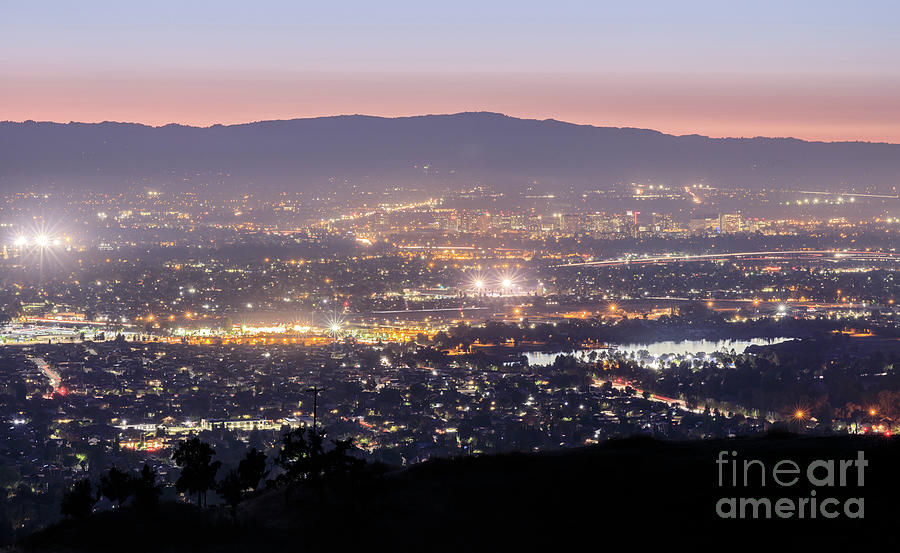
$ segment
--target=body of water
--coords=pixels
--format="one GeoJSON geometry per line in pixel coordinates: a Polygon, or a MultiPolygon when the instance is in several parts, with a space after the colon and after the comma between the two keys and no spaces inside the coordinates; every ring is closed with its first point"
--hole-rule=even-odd
{"type": "MultiPolygon", "coordinates": [[[[792,339],[790,338],[754,338],[738,340],[704,340],[662,341],[646,343],[621,344],[614,349],[580,350],[576,351],[575,355],[580,357],[582,350],[586,357],[592,351],[596,351],[599,355],[605,352],[632,353],[638,354],[638,352],[645,351],[651,356],[656,358],[669,355],[682,356],[695,356],[702,353],[709,354],[716,352],[733,350],[737,353],[743,353],[748,346],[755,345],[772,345],[792,339]]],[[[529,364],[543,365],[552,364],[560,353],[532,352],[527,352],[523,354],[527,357],[529,364]]]]}

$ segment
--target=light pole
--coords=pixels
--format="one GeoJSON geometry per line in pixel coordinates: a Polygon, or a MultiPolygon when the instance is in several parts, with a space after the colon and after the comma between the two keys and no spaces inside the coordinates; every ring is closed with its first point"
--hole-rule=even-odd
{"type": "Polygon", "coordinates": [[[312,392],[314,401],[313,416],[313,430],[315,431],[317,428],[317,402],[318,394],[322,391],[318,387],[314,386],[308,388],[306,392],[312,392]]]}

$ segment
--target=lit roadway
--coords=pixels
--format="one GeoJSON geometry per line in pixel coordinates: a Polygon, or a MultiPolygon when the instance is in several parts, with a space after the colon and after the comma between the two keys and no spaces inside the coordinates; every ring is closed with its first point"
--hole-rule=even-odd
{"type": "Polygon", "coordinates": [[[136,325],[131,324],[111,322],[68,319],[44,318],[40,317],[26,317],[25,322],[28,323],[51,323],[57,325],[79,325],[102,326],[124,326],[131,327],[136,325]]]}
{"type": "Polygon", "coordinates": [[[43,358],[35,357],[30,359],[41,371],[48,380],[51,386],[56,392],[60,387],[61,381],[61,377],[43,358]]]}
{"type": "Polygon", "coordinates": [[[872,261],[900,263],[900,253],[872,251],[846,250],[788,250],[784,251],[772,251],[738,252],[717,254],[681,255],[672,255],[591,261],[558,265],[557,267],[592,266],[621,266],[633,264],[657,264],[729,260],[766,261],[800,260],[811,261],[872,261]]]}
{"type": "MultiPolygon", "coordinates": [[[[594,378],[591,385],[595,387],[600,388],[609,381],[613,388],[620,391],[624,391],[626,387],[633,387],[636,396],[642,396],[644,391],[633,383],[621,378],[617,378],[608,381],[603,379],[594,378]]],[[[671,398],[652,393],[650,393],[648,398],[650,401],[666,403],[671,406],[675,405],[685,411],[692,412],[696,414],[702,414],[705,410],[699,406],[692,409],[688,407],[687,403],[683,400],[671,398]]],[[[740,411],[748,411],[742,407],[736,405],[735,408],[740,411]]],[[[775,418],[766,417],[769,422],[774,422],[775,418]]]]}

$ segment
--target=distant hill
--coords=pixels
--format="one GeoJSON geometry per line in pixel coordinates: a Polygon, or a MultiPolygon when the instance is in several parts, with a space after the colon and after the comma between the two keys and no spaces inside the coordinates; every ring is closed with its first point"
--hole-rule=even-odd
{"type": "Polygon", "coordinates": [[[542,186],[572,185],[578,188],[598,187],[621,181],[685,184],[701,181],[717,186],[812,188],[816,190],[871,187],[887,192],[900,182],[900,145],[873,143],[826,143],[777,138],[715,139],[696,135],[673,136],[650,130],[585,126],[550,120],[525,120],[492,113],[464,113],[397,118],[384,118],[357,115],[275,121],[203,128],[174,125],[155,127],[126,123],[0,123],[0,190],[15,191],[35,184],[105,188],[193,184],[266,186],[304,190],[348,181],[358,186],[392,184],[441,187],[449,185],[487,184],[518,191],[535,181],[542,186]]]}
{"type": "MultiPolygon", "coordinates": [[[[635,437],[582,449],[539,454],[508,454],[434,461],[320,491],[304,490],[287,499],[282,489],[264,491],[240,505],[236,526],[224,510],[203,512],[186,504],[163,504],[155,514],[139,514],[130,508],[97,514],[82,521],[66,521],[30,537],[21,546],[26,551],[214,551],[496,551],[533,550],[564,551],[645,550],[650,547],[666,550],[754,550],[790,551],[828,546],[825,550],[858,550],[863,546],[885,544],[892,540],[900,510],[896,469],[900,460],[900,440],[852,437],[809,438],[777,436],[764,438],[667,443],[635,437]],[[855,459],[861,449],[867,461],[862,488],[856,485],[857,468],[850,468],[848,487],[816,487],[817,499],[863,497],[865,518],[854,519],[792,518],[724,520],[716,515],[716,502],[724,497],[810,498],[813,489],[805,479],[806,468],[811,461],[855,459]],[[717,460],[721,452],[738,451],[738,460],[762,459],[769,471],[765,487],[719,488],[717,460]],[[771,470],[782,459],[790,459],[802,467],[799,484],[782,488],[772,481],[771,470]]],[[[731,475],[729,468],[722,471],[727,482],[731,475]]],[[[759,477],[754,467],[750,480],[759,477]]]]}

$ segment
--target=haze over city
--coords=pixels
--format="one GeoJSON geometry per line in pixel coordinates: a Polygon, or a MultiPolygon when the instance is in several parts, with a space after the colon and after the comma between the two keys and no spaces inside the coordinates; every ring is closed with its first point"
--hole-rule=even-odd
{"type": "Polygon", "coordinates": [[[882,550],[897,536],[900,413],[900,6],[891,2],[570,2],[338,3],[200,1],[139,3],[100,1],[0,4],[0,550],[11,553],[60,552],[468,551],[624,549],[781,550],[791,545],[826,550],[882,550]]]}

